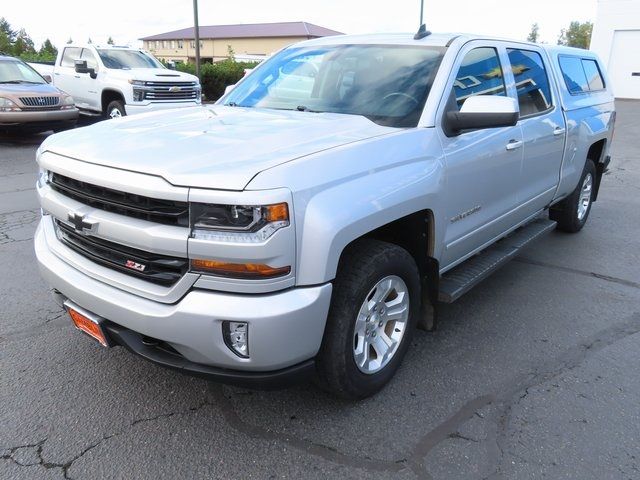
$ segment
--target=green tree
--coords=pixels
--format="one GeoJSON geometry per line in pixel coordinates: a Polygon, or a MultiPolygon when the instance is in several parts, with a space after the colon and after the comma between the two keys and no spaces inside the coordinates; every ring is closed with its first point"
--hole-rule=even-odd
{"type": "Polygon", "coordinates": [[[529,35],[527,37],[527,41],[536,43],[538,42],[539,34],[539,26],[537,22],[533,24],[532,25],[529,35]]]}
{"type": "Polygon", "coordinates": [[[33,40],[29,37],[24,28],[17,33],[15,41],[12,48],[13,54],[17,56],[25,54],[35,54],[35,49],[33,40]]]}
{"type": "Polygon", "coordinates": [[[8,21],[4,17],[0,17],[0,53],[11,54],[13,49],[13,44],[15,40],[16,33],[11,27],[8,21]]]}
{"type": "Polygon", "coordinates": [[[109,35],[107,42],[108,45],[114,45],[115,43],[112,37],[110,36],[109,35]]]}
{"type": "Polygon", "coordinates": [[[578,21],[572,21],[568,29],[562,29],[558,39],[558,45],[563,45],[580,48],[587,49],[589,48],[593,28],[593,24],[589,21],[582,23],[578,21]]]}
{"type": "Polygon", "coordinates": [[[0,32],[4,33],[10,44],[14,44],[18,32],[12,29],[9,23],[4,17],[0,17],[0,32]]]}

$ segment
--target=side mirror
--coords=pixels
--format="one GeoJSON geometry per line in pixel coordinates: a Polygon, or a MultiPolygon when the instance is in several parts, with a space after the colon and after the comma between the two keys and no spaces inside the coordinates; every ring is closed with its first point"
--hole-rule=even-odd
{"type": "Polygon", "coordinates": [[[51,75],[47,74],[43,75],[42,75],[44,79],[47,83],[52,83],[52,79],[51,75]]]}
{"type": "Polygon", "coordinates": [[[87,73],[89,74],[91,78],[96,79],[97,75],[94,68],[89,68],[87,65],[87,61],[85,60],[75,60],[75,72],[78,73],[83,73],[81,74],[87,73]]]}
{"type": "Polygon", "coordinates": [[[235,84],[231,84],[226,86],[224,91],[224,95],[228,94],[230,92],[234,89],[236,85],[235,84]]]}
{"type": "Polygon", "coordinates": [[[445,115],[446,130],[455,136],[464,130],[469,130],[515,126],[519,118],[519,109],[517,101],[510,97],[482,95],[467,98],[459,111],[448,111],[445,115]]]}

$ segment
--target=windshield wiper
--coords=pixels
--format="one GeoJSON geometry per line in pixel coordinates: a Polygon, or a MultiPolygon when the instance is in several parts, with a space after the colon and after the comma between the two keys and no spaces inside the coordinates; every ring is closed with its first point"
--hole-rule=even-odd
{"type": "Polygon", "coordinates": [[[0,81],[1,84],[24,84],[22,83],[31,84],[39,84],[42,82],[36,82],[25,80],[9,80],[5,81],[0,81]]]}

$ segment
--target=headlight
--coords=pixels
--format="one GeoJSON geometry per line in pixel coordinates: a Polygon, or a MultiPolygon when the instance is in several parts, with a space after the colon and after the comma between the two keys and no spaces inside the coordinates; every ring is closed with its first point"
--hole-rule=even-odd
{"type": "Polygon", "coordinates": [[[67,95],[67,96],[62,97],[61,106],[64,109],[69,109],[74,108],[75,104],[73,97],[67,95]]]}
{"type": "Polygon", "coordinates": [[[191,226],[193,238],[218,241],[250,242],[261,242],[266,240],[278,230],[289,225],[289,213],[287,203],[282,203],[263,206],[229,205],[219,205],[192,203],[190,207],[191,226]]]}
{"type": "Polygon", "coordinates": [[[8,112],[21,111],[21,108],[15,103],[11,100],[3,97],[0,97],[0,111],[4,112],[8,112]]]}
{"type": "Polygon", "coordinates": [[[139,80],[135,80],[129,79],[128,82],[133,85],[136,85],[143,86],[147,83],[145,81],[139,80]]]}

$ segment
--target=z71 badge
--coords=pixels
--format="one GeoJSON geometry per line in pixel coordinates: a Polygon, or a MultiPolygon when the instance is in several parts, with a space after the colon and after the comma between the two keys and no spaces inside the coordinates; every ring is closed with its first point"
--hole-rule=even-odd
{"type": "Polygon", "coordinates": [[[125,264],[126,267],[137,271],[144,271],[146,267],[146,265],[135,262],[131,260],[127,260],[125,264]]]}

